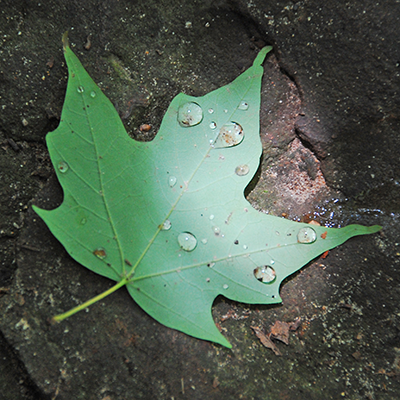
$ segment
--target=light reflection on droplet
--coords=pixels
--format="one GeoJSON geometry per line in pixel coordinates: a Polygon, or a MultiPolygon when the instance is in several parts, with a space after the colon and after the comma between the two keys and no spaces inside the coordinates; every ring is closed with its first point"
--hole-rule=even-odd
{"type": "Polygon", "coordinates": [[[197,125],[202,121],[203,117],[203,112],[201,107],[199,104],[192,102],[187,102],[180,106],[178,110],[178,121],[181,126],[185,127],[189,127],[197,125]]]}
{"type": "Polygon", "coordinates": [[[58,163],[58,170],[62,173],[64,173],[68,171],[69,167],[69,166],[66,162],[62,161],[58,163]]]}
{"type": "Polygon", "coordinates": [[[315,242],[317,238],[317,234],[316,234],[315,230],[309,227],[304,227],[299,230],[297,237],[297,239],[299,243],[304,243],[309,244],[315,242]]]}
{"type": "Polygon", "coordinates": [[[192,234],[188,232],[183,232],[178,235],[178,242],[181,248],[186,251],[189,252],[194,250],[197,244],[197,240],[195,236],[192,234]]]}

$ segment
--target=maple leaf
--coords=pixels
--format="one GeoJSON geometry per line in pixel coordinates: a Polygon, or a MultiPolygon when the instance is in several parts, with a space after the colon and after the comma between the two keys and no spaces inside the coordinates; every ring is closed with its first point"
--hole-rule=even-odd
{"type": "Polygon", "coordinates": [[[376,232],[381,228],[353,225],[340,229],[311,226],[263,214],[254,210],[242,194],[258,168],[262,150],[259,134],[260,89],[263,72],[262,63],[271,46],[260,51],[251,67],[230,84],[201,97],[180,94],[173,99],[164,117],[158,134],[152,142],[138,142],[129,138],[114,107],[92,80],[70,48],[64,35],[64,51],[69,73],[67,90],[59,127],[46,136],[49,153],[64,194],[63,204],[53,210],[34,209],[74,259],[91,270],[119,282],[106,292],[66,313],[53,318],[59,321],[126,285],[131,296],[145,311],[162,324],[193,336],[232,347],[215,326],[211,313],[212,303],[219,294],[240,302],[266,304],[280,302],[279,287],[284,279],[323,252],[340,244],[352,236],[376,232]]]}

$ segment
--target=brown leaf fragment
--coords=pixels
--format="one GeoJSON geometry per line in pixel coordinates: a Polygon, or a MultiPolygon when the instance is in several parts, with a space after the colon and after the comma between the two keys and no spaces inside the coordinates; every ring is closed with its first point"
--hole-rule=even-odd
{"type": "Polygon", "coordinates": [[[277,347],[271,340],[260,328],[255,326],[251,326],[256,335],[259,339],[263,346],[272,350],[275,354],[275,355],[280,356],[282,355],[278,348],[277,347]]]}
{"type": "Polygon", "coordinates": [[[294,322],[289,323],[289,330],[292,331],[296,331],[299,327],[301,324],[301,318],[299,317],[297,318],[293,321],[294,322]]]}
{"type": "Polygon", "coordinates": [[[290,326],[288,323],[280,321],[276,321],[274,325],[271,327],[270,336],[286,344],[287,346],[289,343],[289,330],[290,326]]]}

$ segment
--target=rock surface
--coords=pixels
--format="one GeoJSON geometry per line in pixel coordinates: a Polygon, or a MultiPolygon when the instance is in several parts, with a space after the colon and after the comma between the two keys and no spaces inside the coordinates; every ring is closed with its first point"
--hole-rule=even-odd
{"type": "Polygon", "coordinates": [[[186,1],[173,5],[168,2],[107,0],[28,2],[3,0],[0,21],[2,43],[0,49],[0,216],[0,310],[0,385],[4,399],[248,399],[268,398],[274,399],[398,399],[400,392],[399,277],[399,170],[400,36],[398,28],[399,3],[367,0],[360,4],[341,1],[330,4],[316,1],[186,1]],[[311,264],[282,286],[283,305],[252,307],[218,298],[213,307],[214,318],[233,345],[232,351],[160,326],[142,311],[123,289],[55,327],[47,323],[49,317],[84,301],[110,287],[111,283],[76,264],[30,209],[31,203],[50,208],[62,201],[62,193],[54,177],[44,142],[45,134],[58,125],[66,86],[66,69],[62,55],[61,36],[66,30],[81,62],[117,108],[129,134],[138,140],[152,140],[170,101],[180,91],[200,96],[233,80],[252,63],[258,48],[272,43],[275,52],[266,61],[262,92],[261,131],[264,153],[260,173],[246,194],[257,209],[294,219],[315,220],[334,227],[354,222],[383,225],[383,233],[368,237],[355,238],[311,264]],[[274,342],[282,356],[276,355],[260,343],[250,326],[258,326],[267,334],[277,321],[289,323],[300,318],[301,324],[289,334],[289,344],[274,342]],[[153,125],[149,132],[138,129],[144,123],[153,125]]]}

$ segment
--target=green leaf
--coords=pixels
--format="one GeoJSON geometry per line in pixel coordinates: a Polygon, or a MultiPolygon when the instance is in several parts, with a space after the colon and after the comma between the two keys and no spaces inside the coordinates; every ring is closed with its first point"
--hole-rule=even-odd
{"type": "Polygon", "coordinates": [[[119,282],[99,299],[125,285],[133,298],[145,311],[162,324],[199,338],[216,342],[230,348],[229,342],[220,334],[212,319],[211,306],[217,295],[241,302],[267,304],[280,302],[279,287],[285,278],[325,251],[342,243],[352,236],[377,232],[381,227],[349,226],[340,230],[298,223],[260,213],[253,208],[242,194],[258,168],[262,150],[259,134],[260,89],[263,72],[262,63],[271,46],[262,49],[251,67],[230,84],[201,97],[193,97],[181,94],[175,97],[165,114],[159,133],[151,143],[136,142],[128,137],[114,107],[92,80],[65,41],[64,50],[69,72],[67,92],[59,127],[47,135],[47,144],[55,170],[64,192],[64,201],[57,209],[49,211],[33,207],[74,259],[91,270],[119,282]]]}

